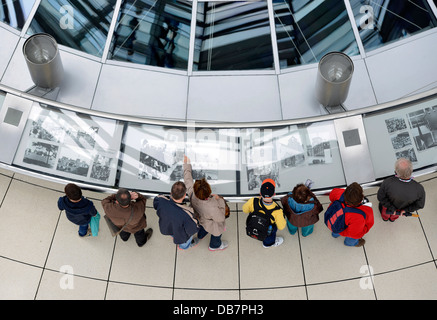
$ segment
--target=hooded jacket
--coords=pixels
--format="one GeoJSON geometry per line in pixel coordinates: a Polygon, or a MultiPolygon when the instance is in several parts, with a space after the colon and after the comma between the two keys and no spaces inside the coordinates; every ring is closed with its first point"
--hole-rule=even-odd
{"type": "Polygon", "coordinates": [[[68,220],[77,225],[84,225],[90,223],[91,217],[96,215],[97,211],[94,206],[93,202],[82,196],[81,200],[78,202],[71,202],[67,196],[63,196],[58,199],[58,206],[59,210],[65,210],[66,214],[68,220]]]}
{"type": "Polygon", "coordinates": [[[323,207],[313,193],[312,197],[308,203],[302,204],[295,201],[292,197],[292,193],[289,194],[280,199],[283,206],[284,212],[288,220],[293,226],[300,227],[304,227],[315,224],[319,221],[319,214],[323,209],[323,207]]]}
{"type": "MultiPolygon", "coordinates": [[[[373,227],[374,223],[374,219],[373,210],[371,207],[365,205],[361,205],[356,208],[364,212],[367,218],[364,218],[361,214],[355,213],[345,213],[345,222],[348,227],[344,231],[339,234],[342,236],[347,237],[355,239],[360,239],[373,227]]],[[[345,189],[339,188],[334,188],[331,192],[329,196],[331,203],[336,200],[339,200],[344,193],[345,189]]]]}

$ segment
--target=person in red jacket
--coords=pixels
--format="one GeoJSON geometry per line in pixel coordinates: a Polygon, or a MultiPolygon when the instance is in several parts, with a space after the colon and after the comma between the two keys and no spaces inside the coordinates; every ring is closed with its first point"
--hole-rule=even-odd
{"type": "Polygon", "coordinates": [[[345,237],[344,244],[347,246],[351,246],[360,247],[364,245],[365,241],[363,237],[372,227],[374,224],[374,219],[373,210],[370,203],[363,204],[364,196],[362,187],[358,183],[354,182],[345,189],[338,188],[334,188],[331,192],[329,196],[331,202],[340,199],[343,194],[346,206],[354,207],[364,212],[366,217],[365,219],[360,213],[345,213],[345,222],[348,227],[342,232],[338,234],[336,233],[331,233],[334,238],[341,236],[345,237]]]}

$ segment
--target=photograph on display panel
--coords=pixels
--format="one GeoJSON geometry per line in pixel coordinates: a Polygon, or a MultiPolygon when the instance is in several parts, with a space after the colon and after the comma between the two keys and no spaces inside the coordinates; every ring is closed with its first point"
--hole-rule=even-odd
{"type": "Polygon", "coordinates": [[[385,123],[387,131],[389,135],[391,143],[396,159],[403,158],[407,158],[413,163],[417,162],[417,157],[415,151],[412,147],[412,142],[409,131],[408,132],[407,121],[402,117],[397,116],[385,119],[385,123]]]}
{"type": "Polygon", "coordinates": [[[437,160],[437,127],[437,98],[432,98],[424,101],[413,103],[406,107],[387,112],[372,114],[363,118],[366,130],[366,134],[376,177],[382,178],[393,174],[393,165],[396,160],[400,158],[407,158],[412,162],[415,169],[435,164],[437,160]]]}
{"type": "Polygon", "coordinates": [[[162,192],[168,192],[174,182],[183,180],[183,163],[184,155],[189,156],[193,169],[193,179],[206,178],[211,185],[213,192],[226,192],[235,193],[235,181],[238,157],[237,134],[225,129],[213,130],[208,129],[178,128],[130,123],[123,138],[123,149],[120,179],[120,186],[133,186],[138,189],[162,192]]]}
{"type": "Polygon", "coordinates": [[[143,130],[143,136],[140,142],[138,165],[138,179],[148,179],[166,181],[178,181],[183,177],[183,173],[181,164],[183,160],[183,156],[185,152],[185,147],[182,139],[169,131],[159,132],[161,128],[157,127],[151,127],[143,130]]]}
{"type": "Polygon", "coordinates": [[[414,140],[417,151],[423,151],[432,148],[437,147],[437,106],[432,106],[434,107],[421,109],[417,111],[413,112],[407,114],[408,123],[414,140]]]}
{"type": "Polygon", "coordinates": [[[53,108],[34,105],[30,114],[15,158],[13,163],[32,169],[67,178],[107,185],[114,185],[117,167],[116,166],[122,134],[122,125],[117,121],[83,115],[68,111],[57,110],[53,108]]]}
{"type": "Polygon", "coordinates": [[[315,187],[319,188],[333,184],[340,185],[344,183],[344,179],[335,131],[332,121],[325,123],[305,124],[269,129],[250,129],[242,130],[242,155],[241,178],[241,194],[253,194],[258,192],[263,180],[269,178],[274,180],[276,184],[276,192],[289,192],[293,186],[299,183],[303,183],[308,179],[315,181],[315,187]],[[326,172],[333,173],[331,178],[326,172]]]}
{"type": "Polygon", "coordinates": [[[245,173],[246,179],[241,176],[241,190],[252,192],[252,190],[258,190],[261,185],[263,180],[269,178],[275,181],[277,188],[281,185],[279,178],[279,170],[280,164],[275,143],[276,139],[273,136],[273,129],[246,129],[242,131],[242,148],[243,152],[242,167],[242,173],[245,173]]]}

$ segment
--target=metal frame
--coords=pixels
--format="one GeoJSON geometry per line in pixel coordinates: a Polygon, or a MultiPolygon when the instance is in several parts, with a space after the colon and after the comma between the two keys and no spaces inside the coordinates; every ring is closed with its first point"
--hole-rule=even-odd
{"type": "MultiPolygon", "coordinates": [[[[406,104],[423,100],[434,98],[437,96],[437,87],[433,89],[413,95],[404,97],[400,99],[360,109],[353,110],[342,113],[323,115],[305,118],[276,121],[254,122],[211,122],[195,121],[196,126],[200,128],[251,128],[255,127],[259,128],[270,127],[274,127],[313,122],[318,122],[343,118],[358,115],[363,115],[393,108],[397,108],[406,104]]],[[[144,124],[159,125],[179,127],[187,127],[187,123],[192,121],[179,121],[160,119],[152,119],[109,113],[75,106],[35,96],[4,85],[0,83],[0,90],[24,98],[38,102],[38,103],[76,112],[88,114],[94,116],[130,122],[134,122],[144,124]]]]}

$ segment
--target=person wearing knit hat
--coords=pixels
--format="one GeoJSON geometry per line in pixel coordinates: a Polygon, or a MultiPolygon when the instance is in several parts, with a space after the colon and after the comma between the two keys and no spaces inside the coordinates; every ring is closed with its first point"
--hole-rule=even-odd
{"type": "Polygon", "coordinates": [[[276,233],[278,229],[283,230],[286,225],[286,221],[283,212],[282,208],[277,205],[273,200],[273,196],[275,195],[275,189],[276,185],[273,179],[265,179],[262,183],[260,190],[260,197],[255,197],[248,200],[243,206],[243,213],[251,214],[260,208],[262,213],[266,210],[270,211],[272,216],[270,220],[269,235],[263,241],[263,247],[266,248],[275,247],[280,245],[284,242],[282,237],[276,237],[276,233]]]}

